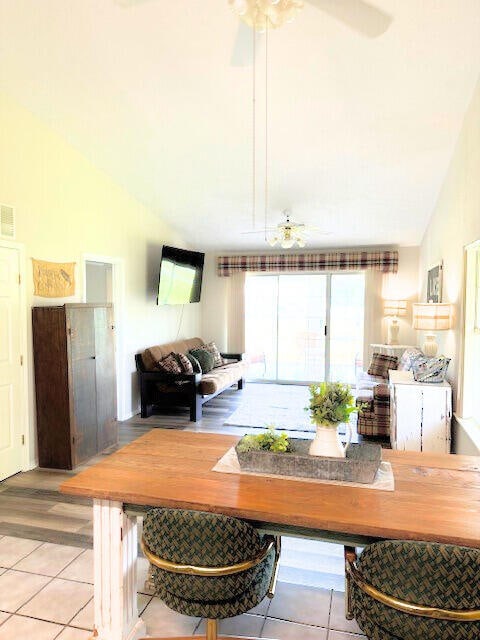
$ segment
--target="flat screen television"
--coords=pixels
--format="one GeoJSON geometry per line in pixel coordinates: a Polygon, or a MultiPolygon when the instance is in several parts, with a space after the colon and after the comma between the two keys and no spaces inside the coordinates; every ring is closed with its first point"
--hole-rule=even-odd
{"type": "Polygon", "coordinates": [[[190,251],[164,245],[162,251],[157,302],[158,305],[173,305],[191,303],[196,303],[200,301],[204,261],[204,253],[190,251]]]}

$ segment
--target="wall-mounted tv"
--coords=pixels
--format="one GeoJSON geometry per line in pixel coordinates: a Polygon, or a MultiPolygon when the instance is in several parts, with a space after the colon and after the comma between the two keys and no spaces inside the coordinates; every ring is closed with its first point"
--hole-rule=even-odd
{"type": "Polygon", "coordinates": [[[191,303],[196,303],[200,301],[204,261],[204,253],[190,251],[164,245],[161,258],[157,305],[171,305],[191,303]]]}

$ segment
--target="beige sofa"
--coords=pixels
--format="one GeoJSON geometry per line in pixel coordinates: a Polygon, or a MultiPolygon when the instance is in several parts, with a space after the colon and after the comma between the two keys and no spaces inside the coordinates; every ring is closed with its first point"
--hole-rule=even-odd
{"type": "Polygon", "coordinates": [[[190,410],[190,420],[195,421],[201,419],[203,404],[236,383],[239,389],[243,388],[247,365],[242,354],[232,353],[222,353],[221,355],[228,362],[204,374],[171,374],[158,371],[157,362],[172,352],[185,354],[192,349],[196,349],[204,345],[204,341],[198,337],[180,341],[149,347],[142,353],[136,355],[136,362],[140,385],[141,405],[141,416],[145,418],[152,414],[154,405],[158,408],[176,406],[187,406],[190,410]]]}

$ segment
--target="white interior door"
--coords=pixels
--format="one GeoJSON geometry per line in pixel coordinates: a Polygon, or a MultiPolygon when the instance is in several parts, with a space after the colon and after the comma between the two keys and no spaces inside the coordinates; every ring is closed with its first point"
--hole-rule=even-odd
{"type": "Polygon", "coordinates": [[[22,442],[20,408],[21,373],[20,295],[19,276],[19,252],[13,248],[0,248],[0,481],[22,470],[22,442]]]}

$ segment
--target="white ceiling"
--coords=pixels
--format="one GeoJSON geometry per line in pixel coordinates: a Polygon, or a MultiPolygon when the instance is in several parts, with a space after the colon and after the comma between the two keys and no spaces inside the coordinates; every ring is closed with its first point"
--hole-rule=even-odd
{"type": "MultiPolygon", "coordinates": [[[[232,66],[231,61],[238,21],[225,0],[146,0],[125,8],[113,0],[0,0],[0,88],[44,120],[131,193],[177,227],[198,248],[244,249],[264,246],[262,236],[240,235],[252,227],[252,66],[232,66]]],[[[269,224],[278,222],[282,208],[291,208],[296,219],[318,225],[332,235],[312,239],[308,246],[340,246],[386,244],[418,244],[433,209],[480,69],[480,0],[368,0],[394,18],[387,32],[374,40],[361,35],[307,3],[294,22],[269,35],[270,110],[269,224]]],[[[259,108],[258,227],[263,226],[263,90],[264,45],[258,55],[258,98],[259,108]]]]}

